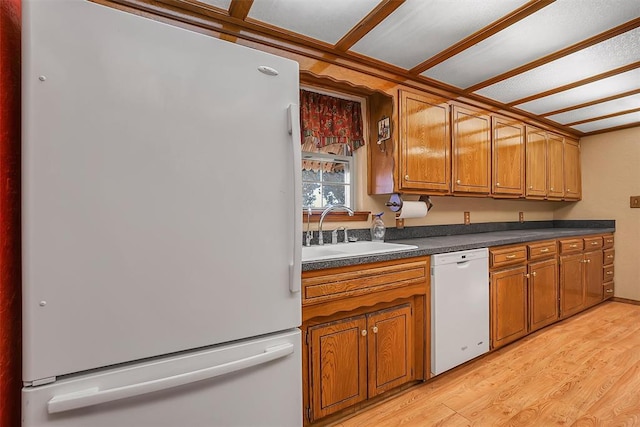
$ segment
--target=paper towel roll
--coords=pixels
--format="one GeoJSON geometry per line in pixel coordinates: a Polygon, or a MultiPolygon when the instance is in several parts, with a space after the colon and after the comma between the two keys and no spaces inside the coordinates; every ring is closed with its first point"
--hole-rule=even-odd
{"type": "Polygon", "coordinates": [[[422,201],[404,201],[398,218],[404,219],[405,218],[421,218],[427,216],[428,210],[427,203],[422,201]]]}

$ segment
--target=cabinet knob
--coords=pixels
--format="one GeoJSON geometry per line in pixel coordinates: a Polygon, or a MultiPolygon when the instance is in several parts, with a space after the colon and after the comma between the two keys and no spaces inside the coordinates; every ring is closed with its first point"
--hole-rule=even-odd
{"type": "Polygon", "coordinates": [[[535,271],[530,274],[534,277],[535,277],[537,273],[537,271],[536,273],[535,271]]]}
{"type": "Polygon", "coordinates": [[[367,330],[365,329],[361,331],[361,335],[364,336],[368,335],[367,334],[367,330]]]}
{"type": "Polygon", "coordinates": [[[405,175],[405,179],[408,180],[409,180],[409,175],[405,175]]]}
{"type": "Polygon", "coordinates": [[[525,278],[530,278],[530,274],[524,274],[525,278]]]}
{"type": "Polygon", "coordinates": [[[529,186],[529,189],[533,189],[533,186],[529,186]]]}
{"type": "Polygon", "coordinates": [[[498,183],[497,181],[496,186],[499,187],[500,185],[499,181],[498,183]]]}
{"type": "Polygon", "coordinates": [[[372,329],[372,330],[374,334],[378,333],[378,327],[376,326],[375,325],[372,329]]]}
{"type": "Polygon", "coordinates": [[[568,188],[567,189],[566,191],[569,192],[572,190],[568,188]]]}
{"type": "Polygon", "coordinates": [[[457,184],[461,184],[461,180],[459,179],[457,180],[456,181],[457,184]]]}
{"type": "Polygon", "coordinates": [[[554,191],[554,188],[552,187],[551,186],[550,191],[554,191]]]}

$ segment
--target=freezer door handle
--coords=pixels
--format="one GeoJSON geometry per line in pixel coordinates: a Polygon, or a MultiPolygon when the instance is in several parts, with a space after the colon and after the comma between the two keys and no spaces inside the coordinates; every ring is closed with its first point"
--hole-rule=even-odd
{"type": "Polygon", "coordinates": [[[48,403],[48,413],[53,414],[97,405],[118,400],[129,398],[213,378],[219,376],[242,370],[282,358],[294,353],[294,344],[286,343],[280,345],[269,347],[262,353],[242,359],[203,369],[168,377],[111,389],[101,390],[97,387],[53,397],[48,403]]]}
{"type": "Polygon", "coordinates": [[[290,278],[289,283],[290,292],[297,293],[301,291],[301,269],[302,247],[302,185],[300,128],[299,115],[299,106],[295,104],[290,104],[288,108],[288,129],[292,141],[293,169],[294,195],[293,199],[294,205],[294,222],[293,245],[293,261],[290,267],[290,278]]]}

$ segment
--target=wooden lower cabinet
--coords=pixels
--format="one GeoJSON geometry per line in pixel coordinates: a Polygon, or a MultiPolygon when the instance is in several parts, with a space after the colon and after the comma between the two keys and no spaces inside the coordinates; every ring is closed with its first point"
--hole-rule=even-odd
{"type": "Polygon", "coordinates": [[[585,309],[585,298],[584,283],[582,279],[583,273],[583,254],[579,253],[580,254],[564,255],[560,257],[560,315],[563,319],[585,309]]]}
{"type": "Polygon", "coordinates": [[[528,333],[527,326],[527,288],[526,277],[527,271],[526,266],[522,265],[512,268],[491,272],[490,297],[490,308],[491,338],[492,348],[497,348],[524,336],[528,333]]]}
{"type": "Polygon", "coordinates": [[[311,376],[309,387],[311,406],[308,416],[310,422],[349,407],[413,380],[414,376],[413,329],[413,310],[411,302],[369,313],[310,327],[308,345],[310,357],[309,369],[311,376]]]}
{"type": "Polygon", "coordinates": [[[312,406],[314,418],[320,418],[360,402],[367,398],[367,328],[365,315],[326,324],[322,324],[309,329],[310,339],[310,369],[312,377],[311,381],[313,401],[312,406]]]}
{"type": "Polygon", "coordinates": [[[600,250],[596,251],[588,252],[584,254],[585,264],[584,278],[585,282],[585,306],[588,307],[592,306],[601,302],[603,298],[603,252],[600,250]]]}
{"type": "Polygon", "coordinates": [[[528,283],[529,301],[529,333],[553,323],[558,320],[558,263],[556,257],[542,261],[535,262],[528,265],[529,277],[528,283]]]}

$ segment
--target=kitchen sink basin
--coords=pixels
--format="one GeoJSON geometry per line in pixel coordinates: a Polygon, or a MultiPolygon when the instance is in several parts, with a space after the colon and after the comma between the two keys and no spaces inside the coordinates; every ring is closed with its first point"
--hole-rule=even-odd
{"type": "Polygon", "coordinates": [[[368,255],[410,250],[419,248],[413,245],[372,241],[360,241],[351,243],[327,244],[320,246],[303,246],[302,251],[302,261],[312,261],[368,255]]]}

